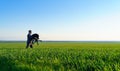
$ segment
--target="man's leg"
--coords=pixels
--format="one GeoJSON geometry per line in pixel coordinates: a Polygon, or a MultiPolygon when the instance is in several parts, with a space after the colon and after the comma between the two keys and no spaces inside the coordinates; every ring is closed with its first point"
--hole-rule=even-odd
{"type": "Polygon", "coordinates": [[[26,48],[28,48],[30,43],[28,40],[27,43],[26,48]]]}

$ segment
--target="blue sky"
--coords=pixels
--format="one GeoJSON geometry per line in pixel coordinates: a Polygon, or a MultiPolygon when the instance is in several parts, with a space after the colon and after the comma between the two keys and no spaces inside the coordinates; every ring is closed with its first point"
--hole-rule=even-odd
{"type": "Polygon", "coordinates": [[[0,0],[0,40],[26,40],[27,31],[30,29],[31,29],[33,33],[39,33],[41,39],[44,40],[120,40],[120,0],[0,0]]]}

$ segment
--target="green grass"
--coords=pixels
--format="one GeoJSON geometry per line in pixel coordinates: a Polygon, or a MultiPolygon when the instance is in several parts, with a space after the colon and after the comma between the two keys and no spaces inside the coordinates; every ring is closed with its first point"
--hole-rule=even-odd
{"type": "Polygon", "coordinates": [[[35,44],[33,49],[29,48],[27,49],[25,48],[26,44],[24,42],[16,43],[12,43],[6,42],[8,43],[2,43],[1,41],[0,46],[0,71],[120,71],[120,43],[116,42],[104,42],[106,43],[100,42],[43,42],[38,46],[35,44]]]}

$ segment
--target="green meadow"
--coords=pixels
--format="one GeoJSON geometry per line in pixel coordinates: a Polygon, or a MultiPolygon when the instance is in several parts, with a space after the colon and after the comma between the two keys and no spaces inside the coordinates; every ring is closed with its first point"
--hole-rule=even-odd
{"type": "Polygon", "coordinates": [[[0,71],[120,71],[120,42],[40,42],[38,46],[35,44],[34,43],[34,48],[29,48],[27,49],[25,48],[26,44],[25,42],[0,42],[0,71]]]}

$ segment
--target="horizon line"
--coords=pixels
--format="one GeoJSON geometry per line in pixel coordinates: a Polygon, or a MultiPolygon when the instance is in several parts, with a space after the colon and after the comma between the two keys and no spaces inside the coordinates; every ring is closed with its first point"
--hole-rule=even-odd
{"type": "MultiPolygon", "coordinates": [[[[63,42],[61,41],[66,42],[120,42],[120,40],[41,40],[44,42],[49,41],[54,42],[58,42],[56,41],[61,42],[63,42]]],[[[0,42],[24,42],[28,40],[26,40],[0,40],[0,42]]],[[[40,40],[39,39],[39,41],[40,41],[40,40]]]]}

